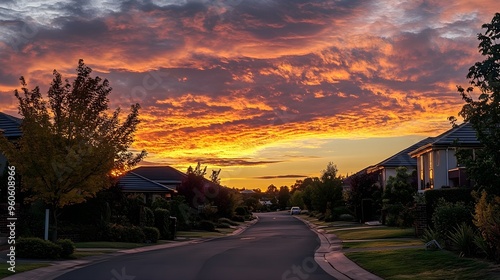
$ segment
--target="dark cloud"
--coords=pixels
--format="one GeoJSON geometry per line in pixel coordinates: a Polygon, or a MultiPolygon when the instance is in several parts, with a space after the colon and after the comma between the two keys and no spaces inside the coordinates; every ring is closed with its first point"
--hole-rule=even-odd
{"type": "Polygon", "coordinates": [[[272,164],[284,162],[283,161],[269,160],[264,160],[256,161],[249,158],[183,158],[187,162],[199,162],[203,164],[207,164],[219,166],[255,166],[272,164]]]}
{"type": "Polygon", "coordinates": [[[255,179],[275,179],[292,178],[305,178],[309,176],[305,175],[271,175],[269,176],[262,176],[252,177],[255,179]]]}

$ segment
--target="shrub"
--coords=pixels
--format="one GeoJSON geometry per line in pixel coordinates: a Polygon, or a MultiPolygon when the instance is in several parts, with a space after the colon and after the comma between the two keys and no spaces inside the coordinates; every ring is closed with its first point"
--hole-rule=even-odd
{"type": "Polygon", "coordinates": [[[150,208],[146,207],[144,207],[144,226],[147,227],[153,227],[155,223],[155,218],[154,213],[150,208]]]}
{"type": "Polygon", "coordinates": [[[342,221],[354,221],[355,219],[353,215],[349,214],[342,214],[339,216],[339,220],[342,221]]]}
{"type": "Polygon", "coordinates": [[[217,226],[217,228],[230,228],[231,226],[230,224],[226,223],[219,223],[217,226]]]}
{"type": "Polygon", "coordinates": [[[249,213],[246,207],[245,207],[240,206],[235,209],[235,214],[239,216],[244,216],[249,214],[249,213]]]}
{"type": "Polygon", "coordinates": [[[474,220],[474,224],[478,227],[481,234],[484,239],[488,245],[488,249],[487,249],[489,257],[495,259],[500,262],[500,196],[494,196],[488,200],[487,193],[483,191],[475,207],[474,220]]]}
{"type": "Polygon", "coordinates": [[[169,222],[170,212],[166,209],[160,208],[158,208],[154,210],[155,223],[155,227],[159,230],[160,234],[160,237],[164,239],[168,239],[170,238],[169,227],[169,222]]]}
{"type": "Polygon", "coordinates": [[[245,218],[243,216],[235,215],[236,216],[232,216],[231,219],[232,221],[239,222],[245,222],[245,218]]]}
{"type": "Polygon", "coordinates": [[[414,220],[413,209],[405,206],[400,203],[393,204],[385,204],[383,209],[386,213],[385,224],[389,226],[408,227],[412,225],[414,220]]]}
{"type": "Polygon", "coordinates": [[[213,222],[206,220],[201,220],[199,224],[199,228],[202,230],[211,231],[215,231],[215,224],[213,222]]]}
{"type": "Polygon", "coordinates": [[[219,224],[224,223],[226,223],[232,226],[238,226],[238,223],[227,218],[219,218],[218,221],[219,224]]]}
{"type": "Polygon", "coordinates": [[[157,242],[160,237],[160,233],[158,229],[154,227],[143,227],[142,230],[145,236],[145,241],[151,243],[157,243],[157,242]]]}
{"type": "Polygon", "coordinates": [[[57,240],[56,244],[60,246],[61,248],[60,256],[64,258],[66,258],[73,254],[75,247],[74,243],[69,239],[61,239],[57,240]]]}
{"type": "Polygon", "coordinates": [[[451,189],[434,189],[425,191],[424,195],[426,204],[427,214],[427,220],[431,222],[435,209],[438,205],[440,200],[445,200],[452,203],[462,202],[466,205],[472,205],[474,202],[473,196],[471,194],[471,189],[463,188],[453,188],[451,189]]]}
{"type": "Polygon", "coordinates": [[[19,238],[16,242],[16,252],[18,257],[28,258],[45,259],[55,259],[60,257],[62,249],[61,246],[49,241],[38,238],[19,238]]]}
{"type": "Polygon", "coordinates": [[[117,224],[110,224],[108,231],[108,240],[112,241],[121,242],[130,242],[139,243],[144,241],[145,237],[144,233],[140,227],[134,226],[125,226],[117,224]]]}
{"type": "Polygon", "coordinates": [[[471,226],[467,224],[462,224],[455,227],[453,231],[449,234],[448,238],[451,240],[451,248],[459,252],[460,256],[467,257],[474,255],[477,247],[474,241],[477,234],[471,226]]]}
{"type": "Polygon", "coordinates": [[[462,202],[451,203],[443,199],[440,199],[432,217],[433,224],[435,229],[443,238],[447,238],[451,230],[459,225],[463,223],[470,224],[472,221],[472,217],[470,209],[462,202]]]}

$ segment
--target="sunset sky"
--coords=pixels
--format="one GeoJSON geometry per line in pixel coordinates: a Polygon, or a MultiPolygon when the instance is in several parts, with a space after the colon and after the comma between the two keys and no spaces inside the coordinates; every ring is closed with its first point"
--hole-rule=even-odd
{"type": "Polygon", "coordinates": [[[131,1],[112,0],[60,1],[9,0],[0,2],[0,111],[19,116],[13,90],[19,87],[19,76],[25,76],[30,88],[39,85],[45,94],[55,68],[67,78],[73,78],[80,57],[94,70],[94,74],[108,79],[113,89],[110,97],[110,108],[127,108],[133,103],[140,102],[142,119],[133,148],[150,153],[142,164],[168,164],[183,170],[199,161],[210,170],[221,168],[222,184],[230,187],[265,188],[271,184],[278,186],[293,184],[297,179],[319,175],[329,162],[336,163],[341,174],[351,173],[382,160],[428,136],[434,136],[450,128],[447,117],[458,113],[463,103],[455,85],[467,86],[467,69],[482,58],[478,53],[476,36],[500,9],[498,0],[470,1],[339,1],[203,0],[191,1],[165,0],[131,1]]]}

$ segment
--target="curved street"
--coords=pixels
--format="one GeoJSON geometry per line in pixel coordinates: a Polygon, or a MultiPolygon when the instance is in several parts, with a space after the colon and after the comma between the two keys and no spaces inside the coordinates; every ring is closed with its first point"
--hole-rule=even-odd
{"type": "Polygon", "coordinates": [[[294,280],[304,279],[317,280],[336,279],[324,271],[314,260],[314,254],[320,242],[316,234],[312,231],[302,222],[284,212],[258,213],[259,221],[240,235],[230,236],[211,240],[196,244],[127,255],[119,256],[66,273],[55,279],[62,280],[78,280],[99,279],[122,280],[215,280],[267,280],[271,279],[294,280]]]}

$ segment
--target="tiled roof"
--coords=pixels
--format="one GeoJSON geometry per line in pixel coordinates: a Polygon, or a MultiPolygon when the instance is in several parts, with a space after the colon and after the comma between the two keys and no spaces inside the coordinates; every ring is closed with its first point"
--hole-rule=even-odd
{"type": "Polygon", "coordinates": [[[131,171],[122,176],[118,181],[118,185],[123,191],[128,192],[175,192],[175,190],[155,182],[137,174],[131,171]]]}
{"type": "Polygon", "coordinates": [[[377,164],[374,165],[368,168],[369,173],[380,168],[385,167],[390,167],[411,166],[416,166],[417,164],[416,159],[410,157],[408,153],[425,145],[430,143],[435,139],[432,137],[428,137],[405,149],[386,159],[377,164]]]}
{"type": "Polygon", "coordinates": [[[21,137],[22,135],[20,128],[22,121],[22,120],[16,117],[0,112],[0,130],[4,131],[3,132],[3,135],[8,138],[14,138],[21,137]]]}
{"type": "Polygon", "coordinates": [[[414,156],[427,149],[434,147],[452,147],[456,146],[471,147],[480,147],[482,146],[480,142],[477,138],[476,132],[470,123],[464,123],[447,131],[433,138],[434,140],[427,144],[413,150],[409,151],[410,156],[414,156]]]}
{"type": "Polygon", "coordinates": [[[132,170],[134,173],[146,178],[157,183],[170,185],[175,184],[179,184],[183,182],[187,177],[187,175],[170,166],[141,166],[132,170]]]}

